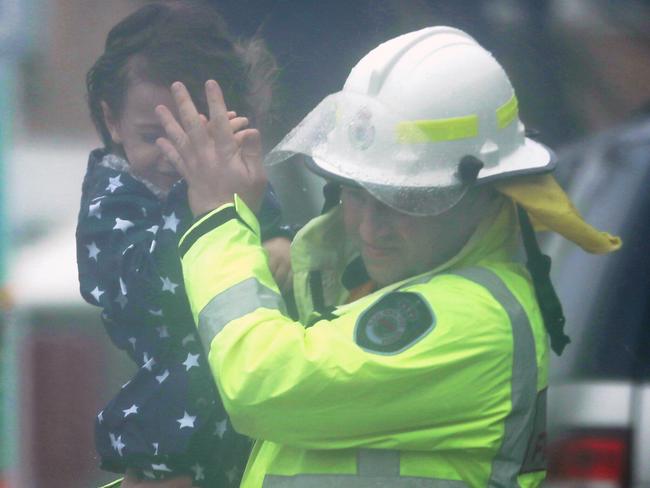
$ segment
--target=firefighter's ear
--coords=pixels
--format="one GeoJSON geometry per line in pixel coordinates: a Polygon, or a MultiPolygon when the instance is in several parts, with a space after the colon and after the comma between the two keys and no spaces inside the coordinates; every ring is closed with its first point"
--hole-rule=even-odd
{"type": "Polygon", "coordinates": [[[104,120],[104,122],[111,136],[112,141],[116,144],[121,144],[122,140],[120,126],[119,121],[115,120],[115,118],[112,111],[108,105],[105,101],[100,101],[101,106],[104,120]]]}

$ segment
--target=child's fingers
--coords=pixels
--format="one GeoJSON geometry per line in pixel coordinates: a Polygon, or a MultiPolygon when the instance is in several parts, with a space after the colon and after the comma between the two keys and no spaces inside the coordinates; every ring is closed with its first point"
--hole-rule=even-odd
{"type": "Polygon", "coordinates": [[[168,160],[172,163],[176,170],[183,178],[187,179],[187,169],[184,161],[172,143],[168,139],[161,137],[156,140],[156,144],[163,153],[168,160]]]}
{"type": "Polygon", "coordinates": [[[210,79],[205,84],[206,97],[208,104],[209,114],[210,120],[220,117],[227,119],[236,117],[236,111],[228,111],[224,100],[222,91],[219,84],[214,80],[210,79]],[[229,117],[232,112],[233,117],[229,117]]]}
{"type": "Polygon", "coordinates": [[[209,125],[210,133],[215,142],[216,146],[222,149],[225,153],[234,152],[232,134],[233,132],[230,126],[226,107],[221,88],[215,80],[208,80],[205,85],[206,96],[209,109],[210,124],[209,125]]]}
{"type": "Polygon", "coordinates": [[[250,175],[259,175],[263,173],[262,158],[262,145],[260,132],[256,129],[245,129],[233,135],[240,145],[242,159],[250,175]]]}
{"type": "Polygon", "coordinates": [[[173,97],[177,107],[181,126],[191,141],[197,148],[204,147],[209,143],[209,139],[206,126],[201,119],[201,116],[197,110],[185,85],[180,82],[174,82],[171,89],[173,97]]]}
{"type": "Polygon", "coordinates": [[[249,122],[248,118],[244,117],[237,117],[230,119],[230,126],[232,130],[233,134],[234,133],[238,132],[244,129],[249,126],[249,122]]]}
{"type": "Polygon", "coordinates": [[[184,130],[167,107],[163,105],[156,106],[155,111],[164,130],[167,137],[167,142],[173,146],[179,157],[185,164],[193,160],[193,151],[190,139],[184,130]]]}
{"type": "Polygon", "coordinates": [[[229,120],[231,120],[238,116],[236,111],[227,111],[227,116],[229,120]]]}

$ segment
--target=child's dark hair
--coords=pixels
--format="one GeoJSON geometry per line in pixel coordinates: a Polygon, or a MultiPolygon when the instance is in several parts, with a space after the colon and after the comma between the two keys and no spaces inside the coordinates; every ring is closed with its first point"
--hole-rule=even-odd
{"type": "Polygon", "coordinates": [[[253,125],[259,127],[265,122],[271,104],[271,87],[276,67],[274,60],[259,38],[244,44],[236,43],[231,39],[224,21],[214,8],[197,2],[176,0],[169,2],[157,2],[146,5],[124,19],[112,28],[106,39],[105,50],[86,75],[87,97],[92,119],[106,147],[113,150],[113,143],[105,123],[101,102],[106,103],[115,119],[120,119],[129,85],[134,81],[145,81],[168,87],[175,81],[182,81],[187,87],[200,112],[208,115],[203,83],[212,78],[219,82],[229,109],[248,117],[253,125]]]}

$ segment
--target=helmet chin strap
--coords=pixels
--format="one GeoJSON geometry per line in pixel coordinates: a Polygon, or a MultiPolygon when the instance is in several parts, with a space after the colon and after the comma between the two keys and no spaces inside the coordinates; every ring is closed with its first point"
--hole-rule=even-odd
{"type": "Polygon", "coordinates": [[[551,260],[549,256],[542,253],[537,242],[533,228],[527,213],[521,206],[517,204],[517,210],[522,233],[522,238],[527,257],[526,266],[530,273],[533,281],[535,292],[540,308],[546,329],[550,337],[552,350],[559,356],[571,339],[564,332],[565,319],[562,306],[556,293],[550,278],[551,260]]]}
{"type": "Polygon", "coordinates": [[[324,202],[321,212],[321,214],[324,214],[339,204],[341,195],[341,184],[338,182],[329,181],[331,182],[327,182],[323,188],[324,202]]]}

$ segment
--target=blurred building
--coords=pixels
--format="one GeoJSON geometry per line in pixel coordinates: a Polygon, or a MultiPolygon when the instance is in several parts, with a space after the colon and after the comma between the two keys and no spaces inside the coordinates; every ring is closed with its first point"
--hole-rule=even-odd
{"type": "Polygon", "coordinates": [[[0,25],[0,34],[5,102],[1,129],[4,144],[2,153],[4,212],[6,274],[4,278],[13,306],[3,314],[2,373],[2,402],[5,421],[2,434],[3,476],[6,486],[14,488],[47,487],[69,488],[95,486],[115,477],[98,471],[93,443],[92,424],[97,411],[128,376],[128,359],[113,347],[106,338],[96,310],[84,303],[79,296],[76,272],[74,229],[82,179],[90,149],[99,144],[85,106],[85,73],[103,49],[103,42],[110,27],[142,3],[131,0],[7,0],[0,2],[0,16],[20,11],[19,46],[7,43],[0,25]]]}

